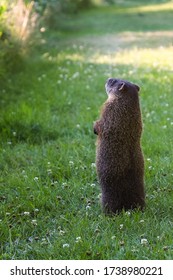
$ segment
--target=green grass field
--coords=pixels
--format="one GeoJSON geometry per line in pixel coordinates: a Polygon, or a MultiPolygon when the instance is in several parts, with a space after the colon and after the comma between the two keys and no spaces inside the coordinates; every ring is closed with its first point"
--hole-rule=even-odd
{"type": "Polygon", "coordinates": [[[0,144],[0,259],[116,259],[173,259],[173,139],[173,54],[173,3],[168,1],[133,1],[119,1],[120,4],[114,7],[102,7],[71,16],[62,22],[61,31],[46,31],[43,35],[44,44],[32,52],[22,72],[14,74],[0,90],[0,144]],[[109,76],[122,78],[137,83],[141,88],[140,100],[144,126],[142,141],[145,163],[146,208],[144,212],[125,212],[112,218],[104,216],[99,202],[100,190],[97,179],[95,165],[95,146],[96,138],[93,132],[93,123],[99,116],[100,107],[106,99],[104,85],[109,76]]]}

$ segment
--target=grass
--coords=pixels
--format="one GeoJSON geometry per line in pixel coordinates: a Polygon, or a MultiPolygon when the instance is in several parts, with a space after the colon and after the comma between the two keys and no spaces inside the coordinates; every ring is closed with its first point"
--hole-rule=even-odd
{"type": "Polygon", "coordinates": [[[173,223],[172,213],[173,189],[173,166],[172,159],[173,155],[172,132],[173,128],[172,61],[172,2],[160,1],[160,5],[150,1],[146,9],[142,8],[147,1],[140,1],[142,7],[136,5],[135,1],[130,1],[131,6],[126,6],[122,0],[122,5],[114,8],[107,7],[88,11],[69,19],[66,23],[64,31],[58,32],[53,31],[45,32],[43,38],[46,42],[39,49],[34,51],[22,72],[14,74],[1,89],[0,139],[1,143],[0,166],[0,259],[173,259],[172,227],[173,223]],[[99,200],[100,191],[95,170],[95,137],[92,130],[93,123],[99,116],[99,110],[106,97],[104,86],[105,81],[110,76],[121,77],[136,82],[141,88],[140,99],[144,125],[142,143],[145,159],[146,211],[125,212],[113,218],[104,217],[99,200]],[[160,8],[169,6],[168,11],[160,8]],[[70,34],[66,31],[70,27],[70,34]]]}

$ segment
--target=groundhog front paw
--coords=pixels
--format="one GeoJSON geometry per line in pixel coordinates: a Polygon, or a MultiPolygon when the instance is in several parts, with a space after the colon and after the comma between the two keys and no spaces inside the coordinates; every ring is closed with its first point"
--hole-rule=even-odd
{"type": "Polygon", "coordinates": [[[94,124],[93,128],[94,134],[99,135],[100,130],[100,126],[97,120],[94,124]]]}
{"type": "Polygon", "coordinates": [[[98,135],[98,133],[95,127],[94,128],[94,134],[98,135]]]}

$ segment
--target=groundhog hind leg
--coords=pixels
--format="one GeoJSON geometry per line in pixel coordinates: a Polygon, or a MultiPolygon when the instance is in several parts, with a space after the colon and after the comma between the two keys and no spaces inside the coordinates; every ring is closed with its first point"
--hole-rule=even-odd
{"type": "Polygon", "coordinates": [[[102,205],[103,212],[106,214],[110,215],[117,214],[122,210],[122,207],[120,203],[121,200],[120,199],[117,195],[116,192],[106,191],[102,191],[101,201],[102,205]]]}
{"type": "Polygon", "coordinates": [[[138,164],[136,164],[136,168],[131,172],[130,181],[132,190],[131,192],[132,208],[137,208],[141,210],[143,210],[145,207],[145,196],[144,179],[144,171],[143,160],[142,158],[138,158],[141,160],[138,160],[138,164]]]}
{"type": "Polygon", "coordinates": [[[133,207],[131,208],[135,209],[136,208],[140,210],[144,210],[145,206],[145,194],[144,194],[140,192],[138,194],[137,192],[134,196],[134,197],[133,207]]]}
{"type": "Polygon", "coordinates": [[[138,195],[139,194],[135,194],[131,195],[131,193],[128,197],[128,201],[126,200],[125,199],[123,207],[125,211],[129,210],[133,210],[137,209],[142,210],[145,208],[145,202],[144,198],[138,195]]]}
{"type": "Polygon", "coordinates": [[[145,200],[144,185],[142,177],[140,178],[139,174],[137,175],[136,176],[135,172],[131,171],[130,174],[130,176],[127,176],[126,180],[126,184],[123,185],[125,186],[124,191],[122,196],[123,198],[123,203],[122,201],[125,210],[132,209],[137,209],[141,210],[144,209],[145,205],[145,200]]]}

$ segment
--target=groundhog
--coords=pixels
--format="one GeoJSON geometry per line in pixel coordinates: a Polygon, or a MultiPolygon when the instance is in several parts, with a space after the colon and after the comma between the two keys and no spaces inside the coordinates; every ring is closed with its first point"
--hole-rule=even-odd
{"type": "Polygon", "coordinates": [[[136,208],[143,209],[145,205],[144,178],[144,160],[140,142],[142,131],[142,120],[139,102],[139,97],[138,93],[140,89],[139,86],[124,80],[109,78],[106,83],[105,87],[108,95],[108,99],[103,106],[100,119],[95,122],[94,127],[94,133],[98,135],[96,149],[96,167],[102,194],[102,203],[103,209],[106,214],[118,214],[123,208],[125,211],[136,208]]]}

